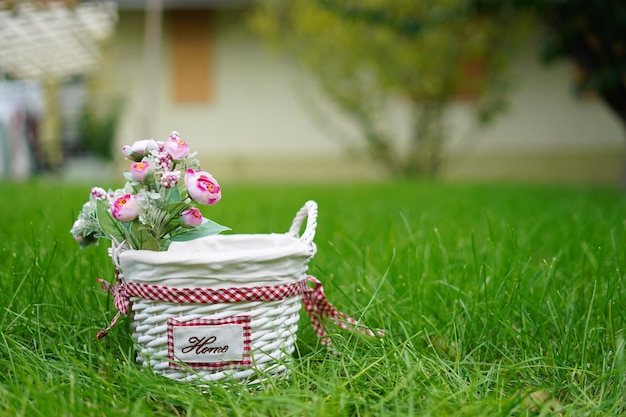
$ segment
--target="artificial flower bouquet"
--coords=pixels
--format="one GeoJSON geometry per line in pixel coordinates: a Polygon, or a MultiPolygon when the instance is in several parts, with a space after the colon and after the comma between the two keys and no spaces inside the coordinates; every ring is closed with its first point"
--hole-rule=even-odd
{"type": "Polygon", "coordinates": [[[128,171],[123,173],[127,181],[124,188],[106,191],[99,187],[91,188],[89,200],[83,206],[70,232],[82,247],[97,243],[100,238],[107,238],[117,245],[125,244],[132,249],[159,251],[167,250],[172,241],[186,241],[219,233],[227,228],[203,217],[196,204],[213,205],[221,199],[221,190],[217,181],[208,172],[200,170],[200,164],[178,132],[173,131],[166,141],[156,141],[152,139],[140,140],[122,148],[124,155],[131,163],[128,171]]]}

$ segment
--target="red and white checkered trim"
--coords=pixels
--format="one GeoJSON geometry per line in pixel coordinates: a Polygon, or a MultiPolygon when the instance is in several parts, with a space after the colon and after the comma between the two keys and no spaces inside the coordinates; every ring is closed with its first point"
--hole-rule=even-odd
{"type": "Polygon", "coordinates": [[[351,317],[337,310],[326,298],[321,282],[314,277],[308,276],[304,279],[291,284],[285,284],[274,286],[244,287],[237,287],[221,289],[201,288],[177,288],[124,282],[119,279],[119,274],[116,274],[116,284],[111,284],[99,278],[104,290],[111,293],[118,312],[108,327],[98,333],[98,339],[102,338],[114,326],[121,315],[126,315],[131,304],[129,297],[140,297],[146,299],[177,303],[200,303],[204,304],[233,303],[256,301],[275,301],[302,294],[304,306],[311,320],[313,326],[322,344],[328,344],[329,340],[324,325],[325,319],[329,319],[337,325],[345,329],[354,329],[364,334],[372,336],[384,336],[384,330],[367,328],[351,317]],[[308,286],[310,282],[314,287],[308,286]]]}
{"type": "Polygon", "coordinates": [[[127,283],[123,286],[126,297],[135,296],[150,300],[155,300],[176,303],[196,303],[205,304],[232,303],[256,301],[268,301],[281,300],[302,293],[307,282],[303,280],[292,284],[286,284],[274,286],[244,287],[237,287],[222,289],[200,288],[178,288],[132,283],[127,283]]]}

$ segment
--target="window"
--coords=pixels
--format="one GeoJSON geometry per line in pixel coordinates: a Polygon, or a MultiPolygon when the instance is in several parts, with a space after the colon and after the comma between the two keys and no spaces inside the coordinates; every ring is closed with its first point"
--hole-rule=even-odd
{"type": "Polygon", "coordinates": [[[173,80],[173,98],[178,103],[204,103],[209,102],[212,96],[212,87],[211,82],[212,14],[210,10],[197,10],[173,10],[168,13],[170,23],[172,42],[172,49],[171,72],[173,80]]]}

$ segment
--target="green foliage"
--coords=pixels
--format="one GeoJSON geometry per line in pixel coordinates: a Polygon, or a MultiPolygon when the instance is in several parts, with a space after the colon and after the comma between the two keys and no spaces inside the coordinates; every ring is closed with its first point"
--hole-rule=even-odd
{"type": "Polygon", "coordinates": [[[221,233],[222,232],[230,230],[230,228],[226,227],[215,222],[209,219],[204,218],[202,224],[199,226],[191,228],[173,235],[170,239],[172,241],[187,241],[202,237],[221,233]]]}
{"type": "Polygon", "coordinates": [[[81,113],[78,124],[79,135],[81,143],[86,150],[105,160],[112,160],[114,156],[113,149],[116,134],[116,130],[123,110],[123,103],[121,99],[112,100],[104,110],[99,109],[98,107],[90,104],[84,106],[81,113]]]}
{"type": "Polygon", "coordinates": [[[626,413],[626,362],[624,330],[626,323],[626,289],[623,272],[626,261],[626,198],[622,190],[599,187],[583,188],[512,184],[464,184],[410,183],[291,185],[272,184],[271,199],[267,194],[268,185],[230,185],[221,203],[210,208],[211,217],[241,233],[287,232],[296,211],[309,199],[318,201],[317,253],[308,270],[323,282],[327,296],[336,307],[371,326],[389,330],[385,339],[371,338],[331,327],[332,340],[342,355],[333,355],[320,345],[304,313],[300,323],[296,351],[289,379],[268,379],[259,386],[238,388],[215,382],[204,386],[167,380],[137,365],[127,317],[103,340],[96,340],[96,332],[107,325],[115,312],[110,295],[101,290],[94,277],[112,278],[114,272],[104,244],[80,252],[68,231],[84,198],[84,188],[44,183],[0,183],[0,194],[10,197],[11,204],[1,204],[0,281],[0,414],[8,416],[326,416],[412,415],[431,416],[614,416],[626,413]],[[50,189],[55,189],[55,204],[50,204],[50,189]]]}
{"type": "Polygon", "coordinates": [[[395,176],[435,175],[440,165],[441,151],[447,136],[444,124],[445,109],[461,90],[472,90],[478,97],[476,109],[480,120],[484,122],[489,120],[504,108],[507,61],[528,27],[527,19],[521,15],[508,19],[506,24],[470,13],[465,0],[400,1],[391,3],[381,0],[371,0],[363,2],[341,2],[334,0],[311,1],[307,0],[286,1],[274,0],[261,2],[251,22],[254,28],[280,50],[310,71],[334,103],[359,126],[369,156],[395,176]],[[405,148],[400,148],[397,133],[381,124],[390,103],[399,99],[411,112],[409,145],[405,148]],[[476,80],[463,71],[470,64],[480,65],[480,75],[476,80]]]}
{"type": "Polygon", "coordinates": [[[541,36],[542,56],[547,62],[564,58],[572,61],[578,71],[574,81],[579,91],[596,93],[620,119],[626,125],[626,48],[626,5],[623,1],[603,0],[597,1],[575,0],[545,1],[525,0],[473,0],[475,12],[495,20],[503,20],[503,11],[514,10],[534,14],[543,25],[541,36]]]}
{"type": "MultiPolygon", "coordinates": [[[[135,221],[129,223],[128,234],[128,241],[132,243],[132,247],[147,250],[158,251],[162,249],[157,238],[153,233],[159,229],[152,228],[135,221]]],[[[163,212],[168,217],[167,213],[163,212]]]]}
{"type": "MultiPolygon", "coordinates": [[[[109,206],[102,200],[95,200],[97,205],[96,214],[99,226],[106,238],[113,239],[118,243],[129,242],[133,248],[158,251],[167,249],[171,241],[187,241],[223,232],[231,229],[204,217],[202,224],[196,227],[190,226],[186,229],[179,220],[181,212],[189,208],[190,204],[181,201],[168,203],[161,209],[154,207],[149,207],[144,213],[142,222],[138,219],[128,222],[121,222],[114,219],[111,214],[109,206]]],[[[180,192],[170,194],[180,198],[180,192]]]]}

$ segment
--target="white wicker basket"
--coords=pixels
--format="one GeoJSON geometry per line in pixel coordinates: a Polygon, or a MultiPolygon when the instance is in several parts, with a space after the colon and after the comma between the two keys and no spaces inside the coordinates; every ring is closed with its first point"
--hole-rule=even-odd
{"type": "Polygon", "coordinates": [[[298,211],[288,232],[284,234],[218,235],[187,242],[173,242],[167,252],[160,252],[112,249],[112,257],[118,271],[118,284],[114,293],[117,307],[125,314],[117,301],[130,300],[133,337],[138,347],[137,361],[170,379],[190,381],[245,380],[249,381],[284,372],[294,350],[302,297],[306,284],[308,263],[317,250],[313,241],[316,227],[317,204],[310,200],[298,211]],[[154,291],[167,293],[174,301],[183,296],[185,302],[164,301],[151,296],[154,291]],[[259,297],[259,301],[248,301],[250,292],[259,297]],[[215,298],[225,297],[231,302],[214,302],[215,298]],[[203,302],[189,302],[198,296],[203,302]],[[306,218],[305,232],[299,234],[306,218]],[[232,303],[240,296],[247,300],[232,303]]]}

